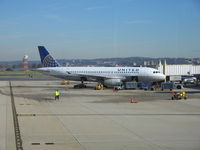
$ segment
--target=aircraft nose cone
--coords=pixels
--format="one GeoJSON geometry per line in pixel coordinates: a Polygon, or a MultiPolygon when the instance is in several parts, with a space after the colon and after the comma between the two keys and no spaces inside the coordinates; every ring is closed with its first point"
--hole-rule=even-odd
{"type": "Polygon", "coordinates": [[[160,78],[161,80],[165,80],[166,78],[167,77],[163,74],[161,74],[160,78]]]}
{"type": "Polygon", "coordinates": [[[152,79],[154,82],[165,81],[166,76],[163,74],[157,74],[157,75],[152,77],[152,79]]]}

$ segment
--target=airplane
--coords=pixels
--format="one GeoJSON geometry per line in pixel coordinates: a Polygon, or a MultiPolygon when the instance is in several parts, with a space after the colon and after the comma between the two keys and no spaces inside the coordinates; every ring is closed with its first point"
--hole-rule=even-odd
{"type": "Polygon", "coordinates": [[[165,79],[165,75],[161,73],[156,69],[147,67],[62,67],[53,57],[44,46],[38,46],[39,54],[40,54],[41,62],[43,66],[42,68],[38,68],[37,70],[51,76],[67,80],[79,81],[83,84],[84,81],[88,81],[97,82],[102,84],[107,87],[111,87],[123,85],[124,82],[132,81],[141,82],[157,82],[164,81],[165,79]]]}

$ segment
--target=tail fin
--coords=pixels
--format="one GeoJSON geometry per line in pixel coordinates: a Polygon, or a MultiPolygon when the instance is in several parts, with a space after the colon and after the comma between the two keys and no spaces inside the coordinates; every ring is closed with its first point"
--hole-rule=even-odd
{"type": "Polygon", "coordinates": [[[57,67],[61,65],[52,57],[44,46],[38,46],[38,49],[40,54],[41,62],[44,68],[45,67],[57,67]]]}

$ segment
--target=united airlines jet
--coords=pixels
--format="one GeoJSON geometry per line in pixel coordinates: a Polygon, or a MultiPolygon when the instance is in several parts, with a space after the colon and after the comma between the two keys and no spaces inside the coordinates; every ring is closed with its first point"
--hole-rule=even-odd
{"type": "Polygon", "coordinates": [[[121,85],[125,82],[130,81],[145,82],[149,81],[151,82],[155,82],[164,81],[165,79],[165,75],[161,73],[157,70],[153,68],[145,67],[62,67],[49,53],[44,46],[38,46],[41,62],[43,66],[42,68],[38,68],[37,70],[54,77],[65,79],[67,80],[80,81],[83,83],[85,81],[89,81],[98,82],[108,87],[116,86],[117,85],[121,85]]]}

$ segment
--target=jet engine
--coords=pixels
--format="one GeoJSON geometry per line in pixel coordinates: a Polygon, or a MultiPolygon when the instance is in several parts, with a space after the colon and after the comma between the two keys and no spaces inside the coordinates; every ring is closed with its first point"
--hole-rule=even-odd
{"type": "Polygon", "coordinates": [[[120,86],[122,83],[121,79],[105,79],[103,83],[105,87],[106,86],[107,87],[120,86]]]}

